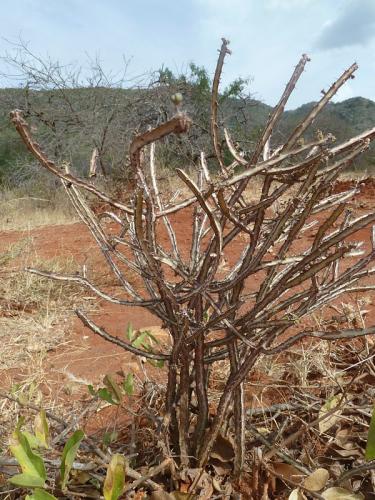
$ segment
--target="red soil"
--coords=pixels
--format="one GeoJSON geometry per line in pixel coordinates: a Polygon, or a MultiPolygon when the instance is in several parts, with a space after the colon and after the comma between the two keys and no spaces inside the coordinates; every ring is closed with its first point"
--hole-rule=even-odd
{"type": "MultiPolygon", "coordinates": [[[[52,389],[54,382],[58,388],[67,378],[67,373],[88,383],[99,384],[104,375],[122,370],[124,373],[135,372],[143,379],[139,363],[134,356],[100,338],[84,327],[78,319],[74,317],[72,330],[66,333],[70,346],[58,348],[48,355],[46,364],[52,389]]],[[[106,282],[113,289],[113,281],[103,258],[87,228],[81,222],[69,225],[43,227],[26,233],[13,231],[3,232],[0,236],[0,250],[7,248],[10,244],[27,236],[32,236],[36,250],[40,257],[48,259],[58,256],[72,256],[79,265],[85,264],[89,272],[95,272],[101,283],[106,282]]],[[[127,324],[131,322],[135,329],[160,326],[160,321],[145,309],[137,307],[121,307],[99,300],[97,310],[90,314],[97,324],[102,325],[112,334],[123,338],[127,324]]],[[[361,183],[361,194],[356,200],[347,204],[358,214],[367,212],[374,208],[375,180],[367,179],[361,183]]],[[[186,211],[174,221],[178,242],[186,255],[190,250],[191,212],[186,211]]],[[[161,370],[147,365],[147,372],[150,378],[165,384],[165,373],[161,370]]],[[[370,228],[356,233],[355,240],[364,239],[366,250],[370,249],[370,228]]],[[[369,304],[367,308],[369,312],[366,319],[368,325],[375,324],[375,305],[369,304]]],[[[230,250],[232,260],[238,255],[243,245],[242,241],[233,243],[230,250]]],[[[309,235],[297,241],[295,250],[303,248],[309,240],[309,235]]],[[[342,191],[352,186],[343,181],[336,190],[342,191]]],[[[264,377],[256,373],[254,382],[264,381],[264,377]]],[[[163,244],[167,243],[165,233],[160,233],[163,244]]],[[[21,375],[12,370],[11,375],[16,379],[21,375]]],[[[252,287],[257,285],[258,276],[253,280],[252,287]]],[[[251,391],[258,392],[256,383],[251,391]]]]}

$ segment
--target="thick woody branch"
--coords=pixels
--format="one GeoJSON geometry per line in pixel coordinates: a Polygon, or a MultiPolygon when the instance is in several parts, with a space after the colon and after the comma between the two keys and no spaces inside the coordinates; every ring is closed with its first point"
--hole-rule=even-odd
{"type": "Polygon", "coordinates": [[[136,135],[130,146],[130,160],[133,170],[136,171],[140,166],[140,151],[147,145],[157,141],[171,134],[178,134],[185,133],[190,129],[191,121],[185,114],[181,114],[174,117],[170,120],[153,129],[150,130],[142,134],[136,135]]]}
{"type": "Polygon", "coordinates": [[[331,99],[337,92],[344,83],[349,79],[353,77],[353,73],[358,69],[358,65],[355,62],[351,67],[346,70],[340,77],[330,88],[324,95],[322,99],[316,104],[310,112],[308,116],[298,125],[282,148],[281,152],[284,153],[289,151],[295,144],[299,138],[311,124],[317,116],[324,108],[331,99]]]}
{"type": "Polygon", "coordinates": [[[256,164],[267,142],[270,138],[273,130],[276,124],[280,118],[284,110],[286,104],[290,96],[294,89],[296,84],[303,72],[306,64],[311,59],[305,54],[303,54],[292,75],[277,105],[270,116],[263,133],[257,145],[250,161],[250,165],[256,164]]]}
{"type": "Polygon", "coordinates": [[[226,55],[231,53],[229,49],[228,50],[229,41],[223,38],[218,60],[215,72],[214,78],[212,86],[211,101],[211,119],[210,123],[211,131],[211,137],[213,144],[214,150],[222,172],[226,172],[227,170],[225,166],[220,143],[219,137],[218,114],[218,98],[220,79],[226,55]]]}
{"type": "Polygon", "coordinates": [[[375,334],[375,326],[364,329],[351,329],[332,331],[324,332],[320,331],[314,332],[301,332],[291,337],[284,342],[274,347],[269,348],[265,348],[261,351],[267,355],[271,355],[279,353],[284,351],[302,339],[306,337],[311,337],[329,341],[349,339],[357,338],[362,336],[371,335],[375,334]]]}
{"type": "Polygon", "coordinates": [[[57,281],[60,281],[68,283],[76,283],[85,287],[90,290],[94,293],[99,297],[111,303],[127,306],[147,307],[155,305],[158,301],[154,300],[149,301],[145,300],[126,300],[111,296],[98,288],[86,278],[82,276],[78,275],[74,275],[60,274],[51,272],[43,271],[31,268],[25,268],[25,271],[29,272],[36,275],[57,281]]]}
{"type": "MultiPolygon", "coordinates": [[[[265,127],[261,137],[258,142],[248,164],[249,167],[253,167],[257,162],[265,147],[269,142],[274,128],[283,113],[285,106],[290,96],[294,89],[297,82],[304,70],[306,63],[311,59],[305,54],[303,54],[292,75],[281,97],[279,102],[271,114],[265,127]]],[[[235,203],[241,194],[247,186],[248,180],[244,179],[239,186],[235,194],[231,200],[231,204],[235,203]]]]}

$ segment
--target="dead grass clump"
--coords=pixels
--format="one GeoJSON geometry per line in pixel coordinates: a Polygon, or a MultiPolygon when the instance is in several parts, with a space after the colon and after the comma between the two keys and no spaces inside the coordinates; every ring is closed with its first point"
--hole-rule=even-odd
{"type": "Polygon", "coordinates": [[[72,208],[66,201],[60,189],[54,189],[50,196],[30,196],[23,188],[2,189],[0,193],[0,230],[23,230],[45,225],[56,225],[69,224],[76,221],[77,217],[72,208]]]}
{"type": "Polygon", "coordinates": [[[339,176],[338,180],[341,181],[347,181],[352,180],[360,182],[361,181],[373,176],[373,172],[366,169],[367,170],[349,170],[345,171],[339,176]]]}
{"type": "Polygon", "coordinates": [[[21,367],[26,364],[35,362],[34,356],[39,356],[44,357],[47,352],[63,342],[64,330],[60,328],[55,328],[56,323],[54,318],[48,322],[41,322],[31,317],[23,316],[18,318],[4,318],[0,320],[0,369],[7,369],[15,367],[21,367]]]}
{"type": "MultiPolygon", "coordinates": [[[[30,417],[29,404],[51,409],[61,415],[67,412],[71,415],[77,405],[72,401],[68,408],[64,406],[60,396],[60,391],[51,386],[50,367],[46,360],[49,352],[68,344],[68,340],[65,336],[73,319],[72,311],[84,301],[81,290],[73,284],[53,282],[29,273],[24,270],[26,266],[38,265],[51,272],[63,272],[76,267],[72,259],[64,257],[44,260],[36,253],[32,238],[26,238],[9,246],[7,250],[0,255],[0,371],[2,378],[0,389],[5,388],[17,400],[26,405],[26,409],[7,399],[2,400],[0,408],[0,448],[6,447],[9,436],[14,427],[14,423],[20,415],[30,417]]],[[[57,388],[64,390],[62,386],[57,388]]]]}
{"type": "Polygon", "coordinates": [[[1,281],[0,286],[0,296],[4,299],[10,302],[17,302],[22,303],[26,306],[32,307],[34,311],[44,314],[59,311],[64,311],[73,309],[82,294],[80,290],[75,284],[58,282],[53,283],[42,277],[29,273],[24,270],[27,267],[31,267],[38,266],[49,272],[66,272],[77,267],[72,257],[58,257],[46,260],[41,258],[37,253],[34,247],[32,238],[26,238],[26,239],[11,245],[4,255],[6,260],[8,260],[8,271],[1,281]]]}
{"type": "MultiPolygon", "coordinates": [[[[177,201],[181,201],[187,197],[191,195],[186,185],[175,172],[173,169],[164,166],[160,168],[160,192],[163,199],[166,205],[177,201]]],[[[187,172],[195,179],[197,175],[197,169],[193,167],[188,167],[188,166],[183,169],[187,172]]]]}
{"type": "Polygon", "coordinates": [[[82,303],[82,292],[75,284],[50,281],[38,276],[32,275],[23,269],[28,265],[34,265],[42,267],[51,272],[63,272],[75,266],[71,258],[58,258],[42,261],[35,253],[31,239],[26,239],[11,246],[0,258],[3,264],[0,282],[0,369],[8,369],[17,366],[22,368],[25,363],[35,362],[34,356],[44,357],[46,353],[64,341],[64,334],[70,321],[69,312],[82,303]]]}

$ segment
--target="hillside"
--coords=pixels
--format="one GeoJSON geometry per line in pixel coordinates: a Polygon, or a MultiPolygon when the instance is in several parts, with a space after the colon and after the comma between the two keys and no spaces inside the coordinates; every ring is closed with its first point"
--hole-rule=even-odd
{"type": "MultiPolygon", "coordinates": [[[[356,97],[337,103],[329,103],[318,117],[315,123],[315,127],[334,134],[339,141],[346,139],[350,136],[357,134],[366,129],[374,126],[375,122],[375,102],[361,97],[356,97]]],[[[292,111],[287,111],[284,115],[283,126],[285,130],[289,130],[296,125],[296,123],[308,113],[315,103],[313,102],[304,105],[292,111]]]]}
{"type": "MultiPolygon", "coordinates": [[[[28,118],[33,123],[37,138],[54,158],[71,160],[77,170],[84,170],[93,147],[101,148],[101,156],[108,172],[114,172],[123,167],[128,142],[135,131],[157,123],[174,113],[170,100],[171,90],[165,86],[149,90],[137,90],[94,88],[83,88],[67,90],[60,94],[56,92],[30,92],[27,96],[22,89],[0,89],[0,182],[30,160],[28,154],[9,121],[9,111],[15,108],[28,109],[28,118]]],[[[375,125],[375,102],[361,97],[356,97],[337,103],[330,103],[319,116],[304,138],[311,138],[318,129],[326,133],[331,132],[340,142],[375,125]]],[[[183,163],[190,163],[202,149],[209,153],[209,146],[207,114],[210,106],[206,95],[198,95],[193,87],[184,96],[184,107],[193,119],[195,124],[188,138],[176,140],[161,152],[163,164],[174,167],[173,155],[178,152],[183,163]]],[[[250,99],[230,98],[222,101],[222,118],[232,132],[233,138],[241,142],[246,150],[251,149],[267,119],[272,108],[264,103],[250,99]]],[[[296,109],[285,112],[273,135],[274,145],[288,136],[302,118],[307,115],[315,103],[310,102],[296,109]]],[[[375,153],[374,148],[364,155],[355,167],[370,170],[375,167],[375,153]]]]}
{"type": "MultiPolygon", "coordinates": [[[[341,142],[366,130],[375,126],[375,102],[361,97],[356,97],[337,103],[329,103],[323,111],[319,115],[307,135],[312,135],[315,131],[319,129],[326,133],[330,132],[336,137],[337,142],[341,142]]],[[[315,103],[312,102],[304,105],[292,111],[287,111],[284,115],[280,128],[283,134],[287,134],[296,126],[300,119],[304,117],[315,103]]],[[[362,169],[375,169],[375,150],[373,145],[369,152],[364,155],[356,166],[362,169]]]]}

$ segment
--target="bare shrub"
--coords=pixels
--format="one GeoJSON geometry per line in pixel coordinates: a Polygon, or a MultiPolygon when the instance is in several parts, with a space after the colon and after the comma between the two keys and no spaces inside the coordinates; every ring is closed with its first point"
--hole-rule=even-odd
{"type": "Polygon", "coordinates": [[[168,365],[168,380],[164,403],[162,430],[165,441],[164,453],[176,456],[182,467],[206,465],[214,446],[224,429],[234,440],[236,473],[242,469],[244,458],[244,382],[260,358],[283,352],[306,337],[328,340],[348,339],[375,333],[375,327],[327,330],[323,321],[320,328],[302,326],[304,317],[348,291],[358,290],[361,280],[375,273],[370,266],[375,256],[374,234],[370,248],[352,240],[354,234],[375,222],[375,212],[355,218],[346,208],[346,204],[357,192],[356,188],[333,195],[332,190],[339,173],[367,149],[375,134],[375,128],[336,146],[332,135],[318,134],[315,141],[304,143],[304,133],[341,86],[352,77],[358,66],[354,64],[339,77],[282,145],[271,144],[272,133],[308,60],[304,54],[295,69],[255,148],[246,155],[235,146],[228,131],[224,130],[227,151],[233,156],[232,164],[225,161],[218,120],[219,81],[225,57],[228,52],[228,41],[223,40],[212,88],[210,129],[219,175],[211,177],[203,152],[196,176],[188,175],[182,168],[175,171],[191,194],[183,200],[171,201],[159,189],[154,143],[170,135],[187,133],[191,120],[180,111],[170,120],[133,138],[130,148],[130,165],[135,178],[130,205],[114,198],[50,160],[33,138],[20,110],[12,112],[12,120],[27,147],[44,167],[60,179],[72,204],[93,235],[115,277],[123,289],[123,297],[111,296],[82,275],[53,273],[31,269],[34,274],[66,282],[79,283],[102,298],[125,307],[138,306],[146,308],[159,318],[170,333],[171,349],[167,352],[148,351],[114,337],[96,324],[80,309],[76,313],[93,332],[131,352],[152,360],[166,361],[168,365]],[[210,409],[210,366],[228,360],[229,369],[213,417],[210,409]],[[181,252],[175,230],[184,215],[191,221],[191,245],[188,256],[181,252]],[[92,193],[110,208],[99,217],[90,209],[83,192],[92,193]],[[259,197],[245,196],[245,189],[261,179],[261,189],[259,197]],[[313,240],[306,240],[302,251],[296,251],[296,243],[309,230],[313,240]],[[118,226],[118,235],[108,230],[103,218],[108,218],[118,226]],[[127,279],[129,270],[141,278],[142,286],[127,279]],[[170,241],[166,244],[162,234],[170,241]]]}

